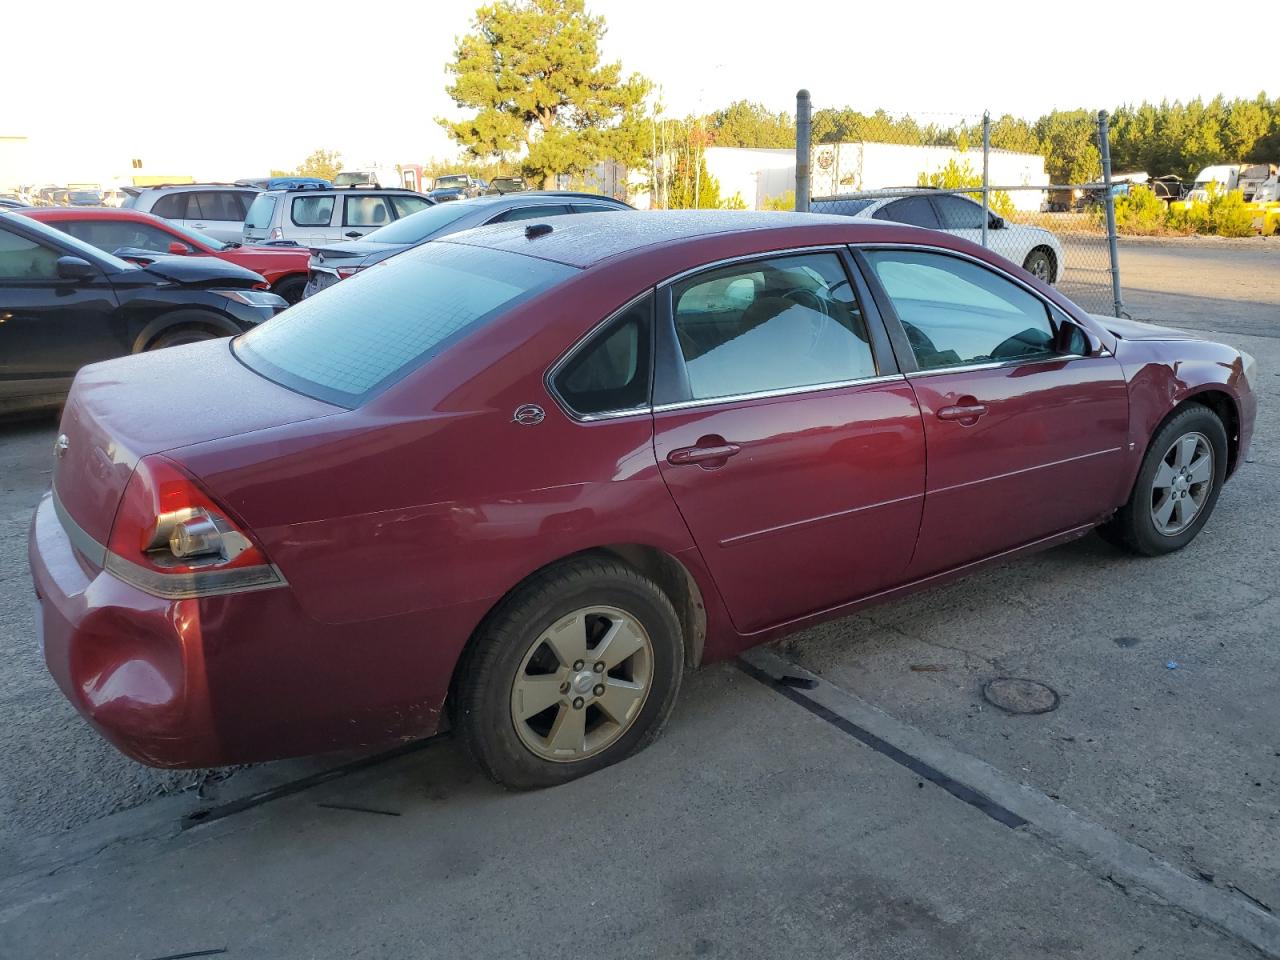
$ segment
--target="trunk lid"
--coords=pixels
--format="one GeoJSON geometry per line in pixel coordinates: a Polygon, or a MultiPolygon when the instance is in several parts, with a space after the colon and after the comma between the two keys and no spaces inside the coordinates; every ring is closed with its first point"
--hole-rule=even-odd
{"type": "Polygon", "coordinates": [[[99,544],[106,544],[116,509],[137,461],[146,455],[298,421],[345,412],[343,408],[290,391],[252,372],[232,356],[229,338],[175,347],[87,366],[78,373],[64,407],[55,454],[53,489],[71,519],[99,544]]]}

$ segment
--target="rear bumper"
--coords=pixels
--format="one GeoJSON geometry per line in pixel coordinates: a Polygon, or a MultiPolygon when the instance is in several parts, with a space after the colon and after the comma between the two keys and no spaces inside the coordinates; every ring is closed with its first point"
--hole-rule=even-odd
{"type": "Polygon", "coordinates": [[[29,538],[29,559],[38,605],[37,625],[48,670],[68,700],[111,743],[131,758],[154,766],[205,766],[225,762],[212,724],[204,675],[199,616],[192,616],[196,601],[168,601],[151,596],[80,560],[58,519],[50,495],[45,495],[37,509],[29,538]]]}
{"type": "Polygon", "coordinates": [[[29,560],[38,603],[37,625],[48,669],[69,702],[110,742],[129,757],[151,766],[191,768],[264,761],[341,749],[379,746],[435,734],[456,660],[488,603],[469,603],[405,616],[339,624],[319,623],[305,614],[289,586],[193,599],[165,600],[151,595],[94,566],[75,550],[55,511],[51,494],[45,496],[35,513],[29,539],[29,560]]]}

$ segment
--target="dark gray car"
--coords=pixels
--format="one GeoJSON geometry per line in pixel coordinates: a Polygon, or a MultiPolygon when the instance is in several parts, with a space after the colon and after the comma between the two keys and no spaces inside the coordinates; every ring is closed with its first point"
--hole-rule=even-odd
{"type": "Polygon", "coordinates": [[[439,204],[413,214],[372,232],[359,240],[312,247],[305,297],[405,250],[437,238],[486,224],[519,220],[543,219],[573,213],[633,211],[627,203],[605,196],[567,191],[563,192],[523,192],[516,194],[480,197],[439,204]]]}

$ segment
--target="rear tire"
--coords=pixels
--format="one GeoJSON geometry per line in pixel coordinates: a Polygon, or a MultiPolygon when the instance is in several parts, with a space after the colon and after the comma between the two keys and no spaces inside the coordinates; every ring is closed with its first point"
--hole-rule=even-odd
{"type": "Polygon", "coordinates": [[[306,276],[289,276],[278,281],[272,291],[285,300],[290,305],[296,304],[302,299],[307,280],[306,276]]]}
{"type": "Polygon", "coordinates": [[[602,769],[644,748],[660,734],[676,699],[684,666],[681,627],[672,604],[656,583],[625,564],[603,555],[574,559],[537,574],[505,599],[481,626],[459,666],[451,698],[453,723],[468,751],[491,780],[516,790],[553,786],[602,769]]]}
{"type": "Polygon", "coordinates": [[[1168,420],[1152,438],[1129,500],[1099,532],[1109,542],[1144,556],[1157,556],[1181,549],[1197,536],[1211,515],[1226,477],[1228,462],[1228,443],[1226,430],[1216,414],[1204,406],[1191,404],[1168,420]]]}

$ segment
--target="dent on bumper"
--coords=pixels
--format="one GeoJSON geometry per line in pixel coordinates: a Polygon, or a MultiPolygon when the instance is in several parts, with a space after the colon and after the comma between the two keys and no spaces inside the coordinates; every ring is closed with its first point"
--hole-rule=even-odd
{"type": "Polygon", "coordinates": [[[57,517],[49,495],[38,506],[30,535],[29,558],[40,611],[38,621],[46,664],[56,683],[75,708],[121,751],[142,762],[159,766],[200,766],[219,762],[220,748],[214,735],[203,669],[203,653],[196,600],[169,601],[153,597],[80,560],[57,517]]]}

